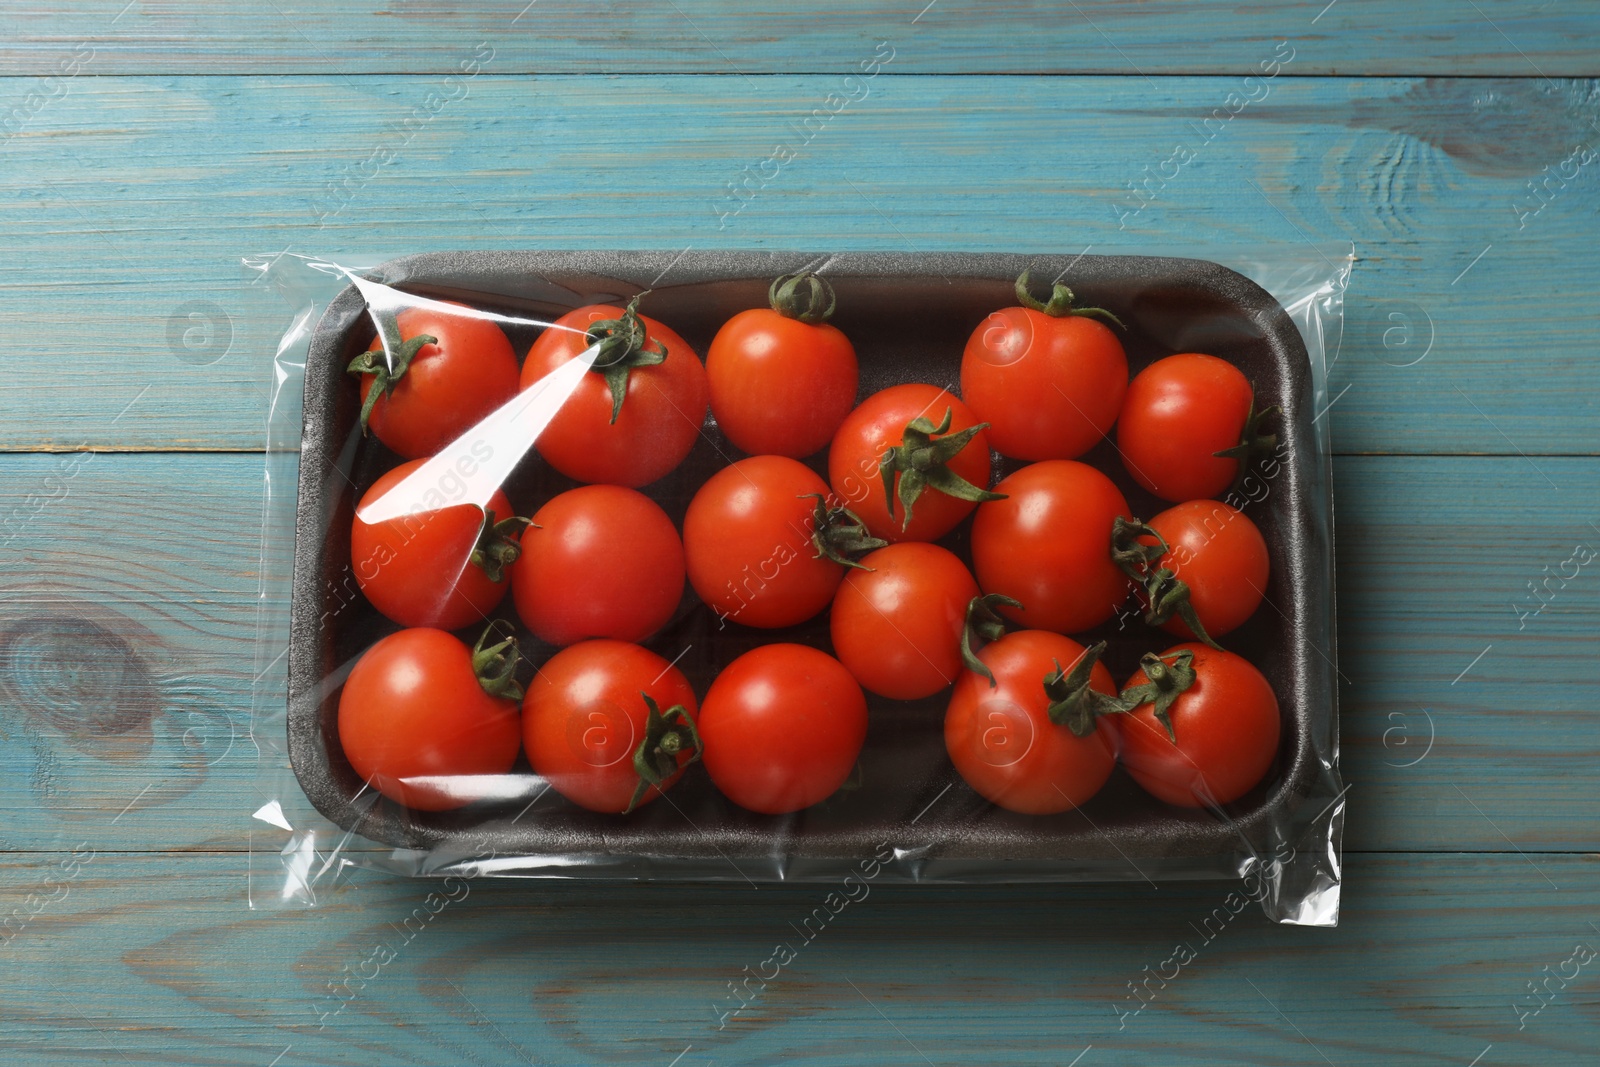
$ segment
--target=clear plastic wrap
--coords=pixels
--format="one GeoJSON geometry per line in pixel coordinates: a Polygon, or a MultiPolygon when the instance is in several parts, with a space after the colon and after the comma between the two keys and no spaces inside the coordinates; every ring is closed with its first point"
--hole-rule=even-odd
{"type": "MultiPolygon", "coordinates": [[[[1339,778],[1332,523],[1325,358],[1336,358],[1350,255],[1292,249],[1141,256],[599,252],[432,253],[375,263],[337,263],[292,255],[246,260],[247,270],[285,295],[293,315],[276,352],[267,427],[261,603],[252,734],[259,756],[250,906],[312,907],[364,867],[410,875],[689,880],[976,883],[1231,879],[1275,921],[1329,927],[1337,923],[1344,796],[1339,778]],[[857,759],[831,719],[791,729],[777,763],[809,764],[810,787],[775,785],[725,714],[697,732],[711,683],[733,663],[760,660],[791,688],[809,686],[805,655],[834,654],[827,602],[804,622],[772,628],[754,607],[783,571],[829,565],[809,526],[758,559],[739,559],[740,543],[685,528],[696,493],[745,456],[725,431],[804,449],[833,435],[825,377],[777,377],[778,412],[724,383],[710,394],[699,364],[720,329],[743,310],[766,307],[772,279],[814,272],[832,286],[803,282],[786,297],[815,319],[826,294],[859,362],[858,403],[901,383],[926,383],[959,397],[964,346],[996,328],[1024,269],[1042,293],[1053,278],[1120,319],[1130,375],[1170,353],[1202,351],[1235,363],[1252,381],[1258,406],[1276,405],[1276,447],[1225,495],[1261,528],[1272,566],[1261,607],[1222,643],[1257,666],[1275,691],[1283,729],[1265,781],[1230,803],[1177,808],[1153,798],[1119,765],[1089,800],[1053,814],[1017,814],[984,799],[951,762],[944,727],[951,688],[906,701],[865,693],[867,726],[857,759]],[[583,646],[596,636],[644,646],[644,654],[583,646]],[[420,625],[455,635],[387,641],[420,625]],[[757,652],[773,644],[817,650],[798,654],[757,652]],[[363,381],[372,402],[363,432],[363,381]],[[524,662],[506,661],[513,636],[524,662]]],[[[842,480],[827,443],[781,466],[787,489],[819,487],[812,520],[845,532],[830,544],[860,559],[853,507],[895,506],[879,475],[880,454],[842,480]]],[[[1069,636],[1103,651],[1116,685],[1179,638],[1146,624],[1132,588],[1108,620],[1069,636]]],[[[1136,517],[1167,508],[1125,471],[1114,431],[1079,458],[1114,481],[1136,517]]],[[[1003,718],[1006,767],[1033,751],[1033,727],[1003,718]]],[[[964,563],[974,563],[970,517],[936,540],[964,563]]],[[[990,452],[995,484],[1028,463],[990,452]]],[[[941,437],[940,401],[928,415],[926,445],[941,437]]],[[[736,703],[731,673],[718,706],[736,703]]],[[[935,472],[923,498],[950,484],[935,472]]]]}

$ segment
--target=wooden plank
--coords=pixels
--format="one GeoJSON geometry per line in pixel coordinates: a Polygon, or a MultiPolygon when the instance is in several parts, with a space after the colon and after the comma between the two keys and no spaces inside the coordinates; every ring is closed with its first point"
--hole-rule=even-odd
{"type": "Polygon", "coordinates": [[[0,326],[8,340],[9,389],[0,394],[0,448],[260,448],[269,358],[289,316],[281,300],[241,277],[241,256],[286,250],[358,260],[438,248],[750,247],[1172,252],[1175,232],[1224,250],[1288,249],[1319,264],[1308,240],[1355,243],[1349,326],[1333,373],[1335,445],[1345,452],[1600,453],[1590,295],[1600,287],[1600,253],[1590,236],[1600,194],[1600,166],[1570,154],[1594,136],[1594,82],[1549,86],[1536,79],[1365,80],[1279,77],[1234,119],[1202,125],[1241,85],[1239,78],[896,77],[883,73],[748,201],[729,200],[728,183],[742,180],[842,84],[840,77],[480,77],[442,105],[440,77],[294,78],[79,78],[5,143],[7,196],[0,196],[0,326]],[[1526,188],[1533,179],[1551,182],[1541,201],[1526,188]],[[1195,152],[1191,162],[1174,162],[1175,144],[1195,152]]]}
{"type": "Polygon", "coordinates": [[[1273,927],[1221,884],[978,889],[871,886],[806,939],[797,929],[827,897],[824,885],[774,888],[417,882],[365,873],[310,914],[246,910],[246,858],[236,854],[132,855],[96,850],[91,859],[7,856],[0,866],[0,913],[40,908],[3,947],[8,994],[0,1008],[0,1041],[8,1063],[318,1064],[435,1063],[643,1064],[780,1063],[813,1065],[946,1063],[1132,1065],[1155,1063],[1400,1065],[1587,1064],[1600,1037],[1593,967],[1572,964],[1574,945],[1599,946],[1596,857],[1491,855],[1351,855],[1341,926],[1336,930],[1273,927]],[[741,1003],[729,988],[749,976],[749,1008],[718,1022],[741,1003]],[[767,963],[779,942],[795,946],[794,958],[780,969],[767,963]],[[1527,987],[1550,978],[1540,1001],[1527,987]]]}
{"type": "Polygon", "coordinates": [[[833,3],[757,9],[724,0],[682,0],[664,5],[632,0],[609,5],[603,18],[576,0],[499,0],[467,9],[434,3],[398,3],[333,10],[302,4],[203,3],[198,0],[125,8],[123,0],[98,0],[53,11],[8,2],[14,29],[0,48],[0,64],[10,71],[47,74],[82,41],[91,45],[95,73],[368,73],[449,71],[483,44],[493,49],[492,69],[505,73],[676,72],[727,74],[852,72],[879,39],[894,42],[898,67],[918,73],[1038,73],[1163,74],[1251,72],[1278,37],[1303,45],[1305,73],[1588,76],[1600,73],[1592,45],[1596,14],[1584,5],[1536,3],[1532,0],[1481,0],[1475,5],[1365,0],[1243,8],[1229,0],[1159,0],[1133,5],[1108,0],[1087,0],[1065,7],[1033,0],[973,5],[950,1],[833,3]]]}
{"type": "MultiPolygon", "coordinates": [[[[1,849],[60,848],[93,828],[118,848],[239,848],[253,827],[248,811],[272,798],[270,777],[258,782],[255,750],[248,741],[252,678],[264,670],[261,704],[274,707],[282,690],[285,584],[268,584],[268,654],[255,655],[262,461],[260,455],[98,455],[69,476],[60,471],[68,457],[35,454],[0,457],[0,732],[1,849]]],[[[1591,850],[1600,801],[1590,666],[1600,611],[1598,564],[1571,562],[1576,544],[1600,551],[1592,503],[1600,494],[1600,460],[1540,457],[1535,463],[1557,488],[1540,483],[1527,460],[1448,457],[1347,457],[1336,462],[1344,765],[1351,794],[1348,844],[1358,850],[1591,850]],[[1537,601],[1526,585],[1548,580],[1537,601]]],[[[288,535],[269,544],[269,575],[286,573],[288,535]]],[[[278,485],[292,485],[293,457],[278,457],[278,485]]],[[[290,786],[296,824],[308,808],[290,786]]]]}

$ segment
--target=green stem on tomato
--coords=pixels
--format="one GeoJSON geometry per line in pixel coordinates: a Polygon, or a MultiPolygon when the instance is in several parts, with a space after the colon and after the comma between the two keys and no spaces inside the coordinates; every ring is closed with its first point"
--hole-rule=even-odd
{"type": "Polygon", "coordinates": [[[657,703],[648,693],[640,692],[648,710],[644,735],[633,756],[633,766],[639,780],[623,815],[635,809],[651,787],[658,787],[681,768],[700,759],[701,742],[693,720],[682,705],[674,705],[662,713],[657,703]],[[692,757],[681,765],[677,758],[686,751],[692,757]]]}
{"type": "Polygon", "coordinates": [[[1126,330],[1125,325],[1109,310],[1098,308],[1077,308],[1073,306],[1075,298],[1071,289],[1059,282],[1053,283],[1051,296],[1048,301],[1040,301],[1031,294],[1029,286],[1031,272],[1024,270],[1018,277],[1015,284],[1016,297],[1020,306],[1054,317],[1090,317],[1113,324],[1119,328],[1126,330]]]}
{"type": "Polygon", "coordinates": [[[483,525],[477,542],[469,558],[471,564],[478,566],[492,582],[499,583],[505,579],[505,569],[520,557],[521,549],[517,536],[527,528],[535,526],[531,518],[512,516],[497,522],[493,509],[485,509],[483,525]]]}
{"type": "Polygon", "coordinates": [[[1093,668],[1106,648],[1106,642],[1102,641],[1084,651],[1069,672],[1063,669],[1058,660],[1054,663],[1056,670],[1043,680],[1044,690],[1050,702],[1046,712],[1053,723],[1066,726],[1075,736],[1085,737],[1094,732],[1098,718],[1104,715],[1124,713],[1128,710],[1117,696],[1106,695],[1090,686],[1093,668]]]}
{"type": "Polygon", "coordinates": [[[1125,710],[1131,713],[1146,703],[1152,703],[1154,716],[1165,728],[1172,743],[1176,745],[1176,737],[1169,713],[1172,704],[1194,684],[1197,676],[1193,666],[1194,651],[1183,649],[1173,654],[1173,661],[1170,665],[1160,656],[1154,653],[1146,653],[1141,659],[1141,668],[1147,679],[1146,683],[1130,686],[1122,691],[1120,700],[1125,710]]]}
{"type": "Polygon", "coordinates": [[[814,558],[821,559],[825,558],[849,568],[872,570],[857,562],[856,557],[886,546],[889,542],[872,536],[858,515],[843,506],[830,507],[822,493],[800,494],[801,498],[814,498],[816,503],[812,518],[813,530],[811,541],[816,553],[814,558]]]}
{"type": "Polygon", "coordinates": [[[949,468],[948,463],[972,441],[989,423],[980,423],[956,433],[949,433],[954,410],[948,406],[941,422],[936,427],[926,416],[919,416],[908,423],[902,435],[902,443],[887,450],[880,462],[879,471],[882,477],[888,514],[894,517],[896,496],[904,510],[903,530],[909,527],[915,502],[928,487],[955,498],[973,502],[981,502],[1004,499],[1005,495],[973,485],[949,468]]]}
{"type": "Polygon", "coordinates": [[[634,368],[663,364],[668,354],[665,345],[657,339],[653,350],[644,324],[637,312],[637,305],[649,291],[638,293],[631,299],[618,320],[597,320],[587,329],[586,340],[597,347],[596,356],[590,370],[603,376],[608,386],[612,400],[611,424],[616,422],[626,397],[629,375],[634,368]]]}
{"type": "Polygon", "coordinates": [[[521,654],[510,624],[502,619],[495,619],[488,624],[472,649],[471,665],[481,687],[492,697],[520,701],[525,692],[515,676],[522,662],[521,654]],[[485,645],[492,635],[498,634],[503,626],[506,636],[493,645],[485,645]]]}
{"type": "Polygon", "coordinates": [[[967,604],[960,646],[962,661],[968,669],[988,680],[991,689],[997,687],[997,681],[991,669],[978,658],[975,649],[975,639],[980,639],[987,643],[998,640],[1005,635],[1005,622],[996,609],[1002,605],[1023,609],[1021,601],[1002,594],[988,594],[975,597],[967,604]]]}
{"type": "Polygon", "coordinates": [[[811,325],[823,323],[830,318],[836,307],[836,296],[832,287],[824,278],[812,272],[804,272],[797,274],[780,276],[771,283],[768,294],[771,307],[781,315],[811,325]]]}

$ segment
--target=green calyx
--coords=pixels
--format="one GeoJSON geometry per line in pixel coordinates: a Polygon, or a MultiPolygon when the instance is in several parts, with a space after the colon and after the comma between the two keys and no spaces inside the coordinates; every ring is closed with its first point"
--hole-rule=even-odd
{"type": "Polygon", "coordinates": [[[963,663],[970,670],[988,680],[991,689],[997,687],[997,681],[989,667],[978,658],[975,648],[976,641],[993,642],[1005,635],[1005,622],[998,612],[998,607],[1002,605],[1020,609],[1024,606],[1013,598],[1000,594],[988,594],[974,597],[967,606],[960,647],[963,663]]]}
{"type": "Polygon", "coordinates": [[[534,524],[530,518],[513,516],[497,522],[493,509],[486,509],[483,525],[476,545],[469,558],[471,563],[481,568],[490,581],[498,583],[504,580],[506,568],[520,557],[521,547],[516,536],[534,524]]]}
{"type": "Polygon", "coordinates": [[[1077,308],[1073,306],[1075,298],[1070,288],[1059,282],[1053,283],[1051,295],[1048,301],[1042,302],[1032,295],[1029,288],[1030,272],[1025,269],[1019,276],[1015,284],[1016,297],[1020,306],[1054,317],[1078,316],[1092,318],[1112,324],[1126,331],[1125,325],[1109,310],[1098,308],[1077,308]]]}
{"type": "Polygon", "coordinates": [[[611,424],[616,422],[626,397],[629,375],[633,368],[658,365],[664,362],[668,354],[665,345],[658,340],[652,350],[645,325],[637,313],[637,305],[647,291],[632,298],[619,319],[595,321],[588,329],[586,338],[590,345],[597,346],[596,358],[589,369],[605,378],[612,397],[611,424]]]}
{"type": "Polygon", "coordinates": [[[399,340],[398,328],[391,316],[379,316],[380,332],[384,339],[383,347],[363,352],[349,362],[346,372],[358,376],[372,375],[374,379],[361,408],[359,420],[363,435],[367,433],[371,414],[380,396],[389,396],[408,369],[410,364],[420,350],[427,345],[438,343],[437,337],[423,333],[404,342],[399,340]],[[388,357],[387,352],[394,353],[392,363],[388,357]]]}
{"type": "Polygon", "coordinates": [[[1165,728],[1172,743],[1176,744],[1176,737],[1169,715],[1170,706],[1195,683],[1196,675],[1193,665],[1194,652],[1187,648],[1174,653],[1170,664],[1155,653],[1147,653],[1142,657],[1140,666],[1148,681],[1124,689],[1119,701],[1125,711],[1132,712],[1145,703],[1153,703],[1154,716],[1165,728]]]}
{"type": "Polygon", "coordinates": [[[1276,434],[1264,434],[1260,432],[1260,424],[1268,417],[1281,414],[1281,408],[1272,405],[1257,411],[1252,386],[1252,395],[1239,444],[1213,453],[1214,457],[1236,459],[1238,466],[1229,494],[1238,494],[1246,478],[1260,460],[1275,453],[1278,439],[1276,434]]]}
{"type": "Polygon", "coordinates": [[[682,767],[699,760],[701,751],[701,742],[693,720],[682,705],[674,705],[663,713],[650,694],[641,692],[647,711],[644,736],[633,755],[633,765],[639,779],[634,792],[623,814],[631,813],[651,787],[658,787],[682,767]],[[686,763],[680,764],[678,758],[685,751],[692,756],[686,763]]]}
{"type": "Polygon", "coordinates": [[[856,557],[886,546],[889,542],[872,536],[858,516],[843,506],[829,507],[822,493],[802,494],[801,498],[814,498],[816,503],[813,515],[813,533],[811,539],[817,560],[825,558],[846,567],[871,571],[857,561],[856,557]]]}
{"type": "Polygon", "coordinates": [[[1052,723],[1065,726],[1077,737],[1085,737],[1095,732],[1097,719],[1102,715],[1125,713],[1128,709],[1119,697],[1102,693],[1089,686],[1093,668],[1107,647],[1103,641],[1087,649],[1068,672],[1055,660],[1056,671],[1044,678],[1043,686],[1050,703],[1046,711],[1052,723]]]}
{"type": "Polygon", "coordinates": [[[1142,588],[1146,603],[1145,622],[1152,626],[1162,626],[1175,615],[1181,619],[1197,639],[1213,648],[1221,648],[1207,633],[1192,605],[1189,586],[1176,578],[1173,569],[1158,566],[1160,560],[1169,553],[1170,547],[1154,528],[1137,520],[1128,521],[1119,516],[1114,519],[1110,555],[1119,568],[1142,588]],[[1142,536],[1153,537],[1157,543],[1149,546],[1138,539],[1142,536]]]}
{"type": "Polygon", "coordinates": [[[825,279],[811,271],[776,278],[768,289],[770,306],[781,315],[811,325],[824,322],[835,312],[836,298],[833,288],[825,279]]]}
{"type": "Polygon", "coordinates": [[[951,497],[974,502],[982,502],[1004,499],[1005,495],[975,486],[949,469],[948,464],[988,423],[980,423],[957,433],[949,433],[954,411],[948,406],[941,422],[936,427],[926,416],[919,416],[907,424],[900,445],[888,449],[878,467],[883,481],[888,514],[893,518],[896,496],[905,511],[901,529],[909,527],[915,502],[926,488],[933,488],[951,497]]]}
{"type": "Polygon", "coordinates": [[[494,620],[485,629],[472,649],[471,665],[481,687],[492,697],[521,701],[525,691],[514,676],[523,661],[510,625],[504,620],[494,620]],[[491,645],[485,644],[500,632],[503,626],[506,637],[491,645]]]}

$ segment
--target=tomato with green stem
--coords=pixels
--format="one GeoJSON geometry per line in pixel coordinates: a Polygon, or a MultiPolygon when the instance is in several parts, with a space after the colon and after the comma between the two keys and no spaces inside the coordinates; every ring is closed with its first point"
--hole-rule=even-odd
{"type": "Polygon", "coordinates": [[[684,519],[683,536],[689,580],[700,598],[719,615],[719,629],[730,620],[760,629],[792,626],[814,617],[828,606],[847,570],[859,567],[854,558],[887,543],[868,534],[858,518],[846,509],[828,504],[829,487],[817,473],[795,460],[781,456],[754,456],[729,465],[710,477],[693,497],[684,519]]]}
{"type": "Polygon", "coordinates": [[[1125,499],[1112,481],[1095,468],[1077,461],[1049,460],[1027,465],[1006,478],[995,488],[1007,498],[979,505],[973,524],[971,542],[975,576],[985,592],[1002,594],[1022,603],[1023,607],[1002,606],[1001,613],[1021,625],[1064,633],[1082,632],[1110,619],[1128,596],[1131,583],[1111,555],[1114,520],[1131,515],[1125,499]]]}
{"type": "Polygon", "coordinates": [[[508,566],[520,556],[520,537],[529,520],[517,517],[504,492],[495,491],[486,509],[450,500],[465,491],[453,472],[406,504],[408,513],[370,523],[360,518],[363,509],[386,497],[427,459],[418,459],[402,464],[381,476],[360,499],[351,531],[351,565],[359,588],[381,613],[403,626],[453,630],[485,620],[503,598],[509,584],[508,566]]]}
{"type": "Polygon", "coordinates": [[[705,766],[715,786],[734,803],[761,814],[781,814],[806,808],[832,795],[847,780],[864,744],[868,721],[866,699],[855,679],[836,659],[810,646],[778,643],[759,646],[725,666],[707,692],[698,720],[705,766]]]}
{"type": "Polygon", "coordinates": [[[948,533],[982,501],[998,499],[988,488],[991,478],[991,456],[984,427],[962,401],[938,386],[910,383],[888,387],[868,398],[845,418],[835,435],[829,451],[829,481],[839,499],[858,514],[873,535],[889,541],[933,541],[948,533]]]}
{"type": "Polygon", "coordinates": [[[1146,490],[1172,503],[1221,496],[1240,483],[1256,461],[1276,449],[1276,435],[1261,433],[1261,423],[1279,412],[1276,406],[1257,410],[1252,384],[1237,367],[1225,360],[1203,353],[1181,353],[1156,361],[1135,376],[1124,398],[1118,429],[1118,447],[1128,473],[1146,490]]]}
{"type": "Polygon", "coordinates": [[[412,459],[434,455],[514,396],[519,388],[516,355],[500,326],[490,317],[461,303],[429,301],[391,316],[375,312],[381,333],[372,346],[349,363],[347,371],[360,379],[361,412],[360,425],[401,456],[412,459]]]}
{"type": "Polygon", "coordinates": [[[1123,763],[1136,782],[1154,797],[1179,807],[1217,807],[1238,800],[1262,781],[1272,765],[1279,744],[1281,725],[1278,702],[1270,684],[1258,669],[1239,655],[1190,641],[1142,658],[1142,665],[1123,688],[1122,701],[1131,710],[1119,720],[1123,763]]]}
{"type": "Polygon", "coordinates": [[[936,544],[905,542],[878,549],[861,559],[860,568],[847,575],[835,596],[829,624],[836,656],[866,690],[891,699],[908,700],[929,696],[950,686],[962,672],[961,645],[967,607],[980,591],[967,566],[954,554],[936,544]]]}
{"type": "Polygon", "coordinates": [[[590,637],[642,641],[671,620],[682,596],[685,577],[684,551],[676,527],[658,504],[635,490],[609,485],[589,485],[556,495],[534,514],[531,528],[521,536],[521,556],[511,567],[513,596],[519,618],[543,641],[564,646],[590,637]]]}
{"type": "Polygon", "coordinates": [[[1099,658],[1105,647],[1103,642],[1089,649],[1072,639],[1049,631],[1027,630],[1002,635],[976,653],[974,668],[964,672],[953,690],[944,721],[945,748],[960,775],[975,791],[1000,807],[1023,814],[1052,814],[1077,808],[1098,793],[1115,769],[1117,734],[1106,718],[1120,712],[1114,680],[1099,658]]]}
{"type": "Polygon", "coordinates": [[[1057,281],[1047,302],[1036,299],[1029,290],[1029,273],[1025,270],[1014,284],[1018,305],[994,312],[975,329],[966,344],[961,367],[961,395],[977,417],[988,423],[989,443],[1003,455],[1026,460],[1075,459],[1101,441],[1117,419],[1128,384],[1128,363],[1121,343],[1108,324],[1123,327],[1114,314],[1101,308],[1076,308],[1072,291],[1057,281]]]}
{"type": "Polygon", "coordinates": [[[709,401],[705,368],[694,351],[673,329],[636,311],[642,293],[625,306],[589,305],[566,313],[544,330],[531,346],[521,372],[521,387],[526,390],[591,347],[598,345],[591,368],[537,437],[536,450],[558,471],[580,482],[638,487],[654,482],[676,468],[692,449],[704,423],[709,401]]]}
{"type": "Polygon", "coordinates": [[[1113,534],[1114,552],[1136,583],[1146,608],[1145,621],[1183,638],[1196,639],[1208,644],[1238,628],[1254,614],[1263,599],[1270,573],[1270,561],[1265,541],[1253,520],[1228,504],[1212,500],[1194,500],[1169,508],[1145,523],[1119,523],[1113,534]]]}
{"type": "Polygon", "coordinates": [[[721,327],[707,351],[706,365],[712,413],[727,439],[746,453],[804,458],[826,447],[855,402],[859,373],[855,349],[844,333],[828,322],[837,302],[831,285],[821,276],[807,272],[777,278],[769,289],[770,308],[754,308],[736,314],[721,327]]]}
{"type": "Polygon", "coordinates": [[[385,796],[418,811],[444,811],[504,795],[503,779],[516,761],[521,739],[518,704],[523,694],[515,678],[520,661],[514,640],[508,637],[487,645],[499,627],[491,623],[472,650],[447,631],[415,627],[389,635],[367,649],[352,668],[339,697],[337,727],[341,748],[358,777],[385,796]]]}
{"type": "Polygon", "coordinates": [[[528,686],[522,709],[523,742],[534,771],[567,800],[591,811],[624,814],[655,800],[679,780],[687,766],[699,758],[700,742],[695,724],[696,696],[683,674],[666,659],[635,644],[610,640],[590,640],[562,649],[542,665],[528,686]]]}

